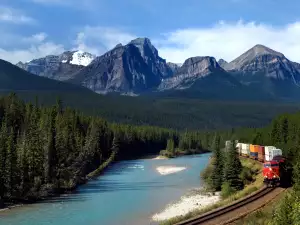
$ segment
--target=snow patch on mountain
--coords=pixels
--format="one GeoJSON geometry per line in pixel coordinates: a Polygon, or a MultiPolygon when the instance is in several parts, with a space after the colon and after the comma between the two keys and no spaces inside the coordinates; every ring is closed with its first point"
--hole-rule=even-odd
{"type": "Polygon", "coordinates": [[[87,66],[95,59],[95,56],[89,53],[84,52],[80,51],[77,51],[73,54],[72,59],[70,62],[70,64],[78,65],[87,66]]]}

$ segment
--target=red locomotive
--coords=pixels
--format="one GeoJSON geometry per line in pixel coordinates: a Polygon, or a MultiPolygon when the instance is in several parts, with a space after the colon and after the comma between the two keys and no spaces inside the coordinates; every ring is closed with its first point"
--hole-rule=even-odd
{"type": "Polygon", "coordinates": [[[263,165],[263,171],[264,183],[268,186],[279,186],[277,185],[284,186],[289,185],[291,182],[291,173],[292,171],[290,166],[287,162],[286,159],[279,155],[274,157],[272,161],[266,161],[263,165]]]}
{"type": "Polygon", "coordinates": [[[263,170],[264,184],[265,182],[267,186],[275,186],[279,184],[280,182],[280,171],[279,162],[275,161],[272,160],[272,161],[265,162],[263,165],[263,170]]]}

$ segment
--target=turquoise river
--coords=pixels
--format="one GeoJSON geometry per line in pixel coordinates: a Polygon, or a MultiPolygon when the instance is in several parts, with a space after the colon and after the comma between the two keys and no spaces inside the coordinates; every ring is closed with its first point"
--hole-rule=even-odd
{"type": "Polygon", "coordinates": [[[146,159],[123,161],[115,163],[108,168],[100,177],[81,186],[78,189],[74,194],[65,195],[59,198],[50,201],[19,207],[13,209],[0,212],[0,225],[147,225],[158,224],[151,220],[152,215],[161,211],[170,203],[179,200],[181,196],[188,192],[191,189],[201,187],[200,173],[207,165],[210,154],[201,154],[203,155],[186,156],[173,159],[146,159]],[[162,175],[155,169],[160,166],[166,166],[187,167],[182,171],[166,175],[162,175]]]}

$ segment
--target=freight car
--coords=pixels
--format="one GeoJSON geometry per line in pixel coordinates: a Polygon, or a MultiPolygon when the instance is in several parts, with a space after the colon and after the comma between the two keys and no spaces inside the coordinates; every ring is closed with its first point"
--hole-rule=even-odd
{"type": "Polygon", "coordinates": [[[237,151],[240,156],[247,157],[251,158],[251,159],[259,161],[263,163],[263,169],[262,171],[264,179],[264,183],[268,186],[282,185],[289,185],[291,181],[291,166],[287,164],[287,160],[283,158],[282,154],[282,150],[277,148],[274,146],[265,146],[242,143],[237,142],[236,145],[237,151]]]}
{"type": "Polygon", "coordinates": [[[265,147],[263,146],[258,145],[257,149],[258,151],[258,161],[263,162],[265,161],[265,147]]]}
{"type": "Polygon", "coordinates": [[[254,145],[250,144],[250,158],[255,159],[253,160],[258,160],[258,150],[259,146],[258,145],[254,145]]]}

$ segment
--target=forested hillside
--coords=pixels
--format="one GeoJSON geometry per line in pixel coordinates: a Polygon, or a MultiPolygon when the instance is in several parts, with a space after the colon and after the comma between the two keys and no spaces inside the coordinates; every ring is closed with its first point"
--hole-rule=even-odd
{"type": "Polygon", "coordinates": [[[173,130],[147,126],[139,126],[123,125],[115,123],[111,124],[98,117],[85,116],[80,112],[69,108],[65,108],[59,99],[55,105],[48,107],[42,107],[37,103],[25,103],[12,94],[0,99],[0,120],[1,124],[0,135],[0,198],[6,201],[33,200],[74,189],[77,185],[84,182],[90,177],[98,175],[103,168],[115,160],[139,157],[148,154],[155,154],[166,148],[167,140],[172,139],[176,143],[188,149],[197,149],[198,152],[208,147],[209,139],[214,136],[210,133],[185,132],[181,134],[173,130]]]}
{"type": "MultiPolygon", "coordinates": [[[[261,127],[267,125],[276,116],[288,112],[295,112],[300,109],[300,105],[297,104],[257,102],[243,102],[208,100],[196,98],[174,97],[145,96],[135,97],[110,95],[105,96],[94,93],[62,91],[14,91],[20,98],[29,102],[34,102],[37,95],[40,103],[49,106],[55,104],[57,97],[60,97],[64,105],[69,106],[82,112],[86,115],[99,116],[111,122],[122,123],[137,125],[146,125],[183,130],[187,129],[195,130],[229,129],[233,127],[261,127]]],[[[0,92],[0,95],[5,96],[11,92],[0,92]]]]}

